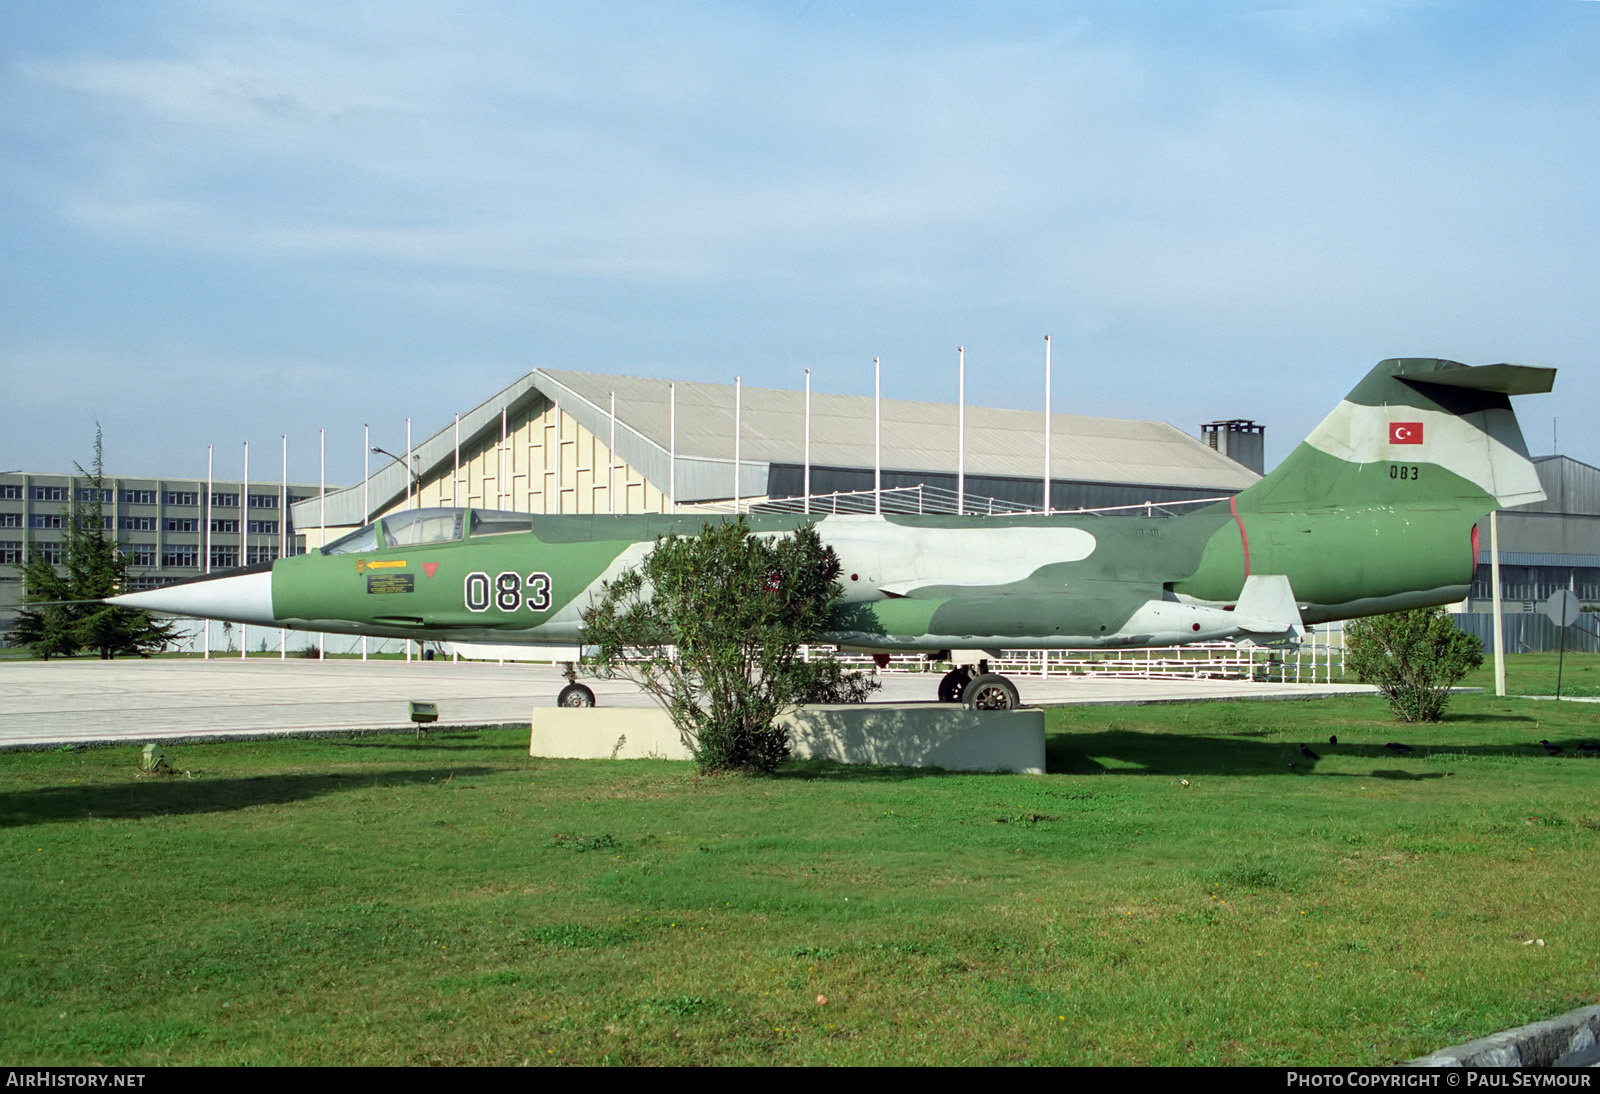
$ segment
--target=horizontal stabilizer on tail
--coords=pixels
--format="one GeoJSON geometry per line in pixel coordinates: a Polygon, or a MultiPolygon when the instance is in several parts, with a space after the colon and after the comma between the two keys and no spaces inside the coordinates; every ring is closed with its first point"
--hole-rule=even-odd
{"type": "Polygon", "coordinates": [[[1501,394],[1509,396],[1547,393],[1552,391],[1556,370],[1552,368],[1502,363],[1476,366],[1467,366],[1445,361],[1410,359],[1403,362],[1396,374],[1399,378],[1412,383],[1425,383],[1501,394]]]}

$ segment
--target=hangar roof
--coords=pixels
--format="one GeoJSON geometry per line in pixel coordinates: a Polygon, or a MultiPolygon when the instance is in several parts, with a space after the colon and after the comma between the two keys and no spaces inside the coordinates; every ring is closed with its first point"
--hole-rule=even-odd
{"type": "MultiPolygon", "coordinates": [[[[1057,479],[1239,490],[1259,477],[1175,427],[1164,423],[1055,413],[1052,417],[1052,477],[1057,479]]],[[[884,469],[953,472],[957,470],[958,407],[950,404],[884,399],[882,407],[884,469]]],[[[966,411],[966,469],[969,474],[1029,478],[1042,475],[1043,415],[1038,412],[967,406],[966,411]]],[[[543,368],[532,374],[575,396],[606,420],[611,392],[616,391],[618,419],[665,451],[669,442],[668,381],[543,368]]],[[[740,394],[741,457],[752,462],[799,464],[804,458],[805,392],[742,386],[740,394]]],[[[874,402],[871,397],[812,393],[811,458],[813,465],[870,468],[874,462],[874,402]]],[[[733,455],[734,393],[732,384],[676,383],[678,455],[731,460],[733,455]]],[[[556,400],[595,434],[605,436],[570,400],[556,400]]]]}
{"type": "MultiPolygon", "coordinates": [[[[668,380],[553,369],[534,369],[460,417],[463,448],[499,435],[501,410],[518,412],[540,398],[551,400],[597,438],[609,437],[611,393],[616,395],[617,455],[658,485],[667,482],[671,433],[668,380]]],[[[1165,423],[1055,413],[1051,418],[1053,480],[1179,487],[1235,492],[1258,480],[1257,475],[1180,430],[1165,423]]],[[[676,401],[677,498],[688,501],[727,497],[734,454],[734,385],[670,381],[676,401]]],[[[740,391],[741,491],[750,497],[765,494],[770,464],[800,465],[805,460],[805,393],[798,391],[742,386],[740,391]]],[[[882,465],[885,470],[954,474],[958,467],[956,405],[887,399],[882,402],[882,465]]],[[[966,411],[966,474],[1028,479],[1042,476],[1043,416],[1040,412],[967,406],[966,411]]],[[[817,467],[872,468],[874,461],[874,401],[871,397],[812,393],[811,464],[817,467]]],[[[405,474],[397,462],[373,472],[369,482],[371,512],[363,512],[361,484],[327,495],[326,524],[336,527],[361,524],[405,496],[405,474]]],[[[423,479],[454,464],[454,421],[415,447],[423,479]]],[[[296,527],[316,526],[322,518],[314,500],[295,506],[296,527]]]]}

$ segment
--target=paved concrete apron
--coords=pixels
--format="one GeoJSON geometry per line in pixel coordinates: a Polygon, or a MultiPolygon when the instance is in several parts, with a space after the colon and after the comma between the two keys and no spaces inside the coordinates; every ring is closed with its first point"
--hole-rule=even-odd
{"type": "MultiPolygon", "coordinates": [[[[408,728],[408,700],[437,702],[442,725],[528,722],[533,704],[552,704],[564,680],[554,666],[481,663],[217,658],[98,661],[74,659],[0,664],[0,748],[82,742],[287,733],[321,730],[408,728]]],[[[1014,677],[1024,703],[1038,705],[1163,702],[1211,698],[1289,698],[1372,690],[1352,687],[1215,681],[1130,680],[1057,677],[1014,677]]],[[[908,702],[931,700],[937,676],[930,674],[887,674],[875,701],[908,702]]],[[[626,682],[585,680],[605,706],[649,706],[651,700],[626,682]]]]}

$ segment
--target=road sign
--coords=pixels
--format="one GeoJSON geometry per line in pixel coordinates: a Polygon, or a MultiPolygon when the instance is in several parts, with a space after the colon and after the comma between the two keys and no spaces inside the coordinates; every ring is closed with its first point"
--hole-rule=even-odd
{"type": "Polygon", "coordinates": [[[1580,600],[1570,590],[1560,590],[1547,599],[1541,606],[1541,610],[1559,627],[1567,627],[1577,622],[1581,614],[1580,600]]]}

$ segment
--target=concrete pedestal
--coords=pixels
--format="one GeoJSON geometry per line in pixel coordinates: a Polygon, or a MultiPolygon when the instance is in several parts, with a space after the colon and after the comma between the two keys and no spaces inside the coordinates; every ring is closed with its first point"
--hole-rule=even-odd
{"type": "MultiPolygon", "coordinates": [[[[807,706],[779,720],[789,729],[794,758],[820,758],[848,764],[870,764],[1043,774],[1045,766],[1043,711],[1034,708],[1010,712],[979,712],[952,705],[925,703],[890,704],[807,706]]],[[[665,713],[656,708],[553,708],[540,706],[533,711],[530,755],[558,758],[658,758],[687,760],[691,757],[665,713]]]]}

